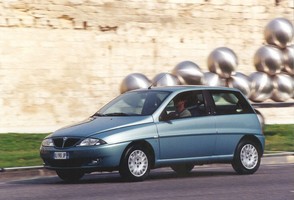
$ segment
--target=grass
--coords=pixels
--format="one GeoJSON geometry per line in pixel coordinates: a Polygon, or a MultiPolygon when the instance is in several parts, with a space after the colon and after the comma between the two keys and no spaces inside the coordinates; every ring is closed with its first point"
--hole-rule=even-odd
{"type": "Polygon", "coordinates": [[[294,152],[294,124],[290,124],[288,125],[266,125],[264,131],[264,132],[266,139],[265,151],[289,151],[294,152]]]}
{"type": "Polygon", "coordinates": [[[0,168],[9,167],[31,166],[42,165],[42,161],[39,156],[39,151],[40,145],[44,137],[49,134],[26,134],[10,133],[7,134],[0,134],[0,168]]]}
{"type": "MultiPolygon", "coordinates": [[[[13,167],[31,166],[42,165],[42,161],[39,155],[39,148],[42,141],[44,137],[49,134],[31,134],[9,133],[6,134],[0,134],[0,168],[13,167]]],[[[290,151],[294,152],[294,124],[289,125],[266,125],[264,131],[266,139],[265,152],[279,151],[290,151]]]]}

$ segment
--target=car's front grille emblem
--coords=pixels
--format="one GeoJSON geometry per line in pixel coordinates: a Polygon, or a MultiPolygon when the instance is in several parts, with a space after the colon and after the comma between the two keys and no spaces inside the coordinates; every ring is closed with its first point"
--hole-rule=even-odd
{"type": "Polygon", "coordinates": [[[64,147],[65,143],[68,138],[67,137],[63,137],[63,141],[62,148],[64,147]]]}

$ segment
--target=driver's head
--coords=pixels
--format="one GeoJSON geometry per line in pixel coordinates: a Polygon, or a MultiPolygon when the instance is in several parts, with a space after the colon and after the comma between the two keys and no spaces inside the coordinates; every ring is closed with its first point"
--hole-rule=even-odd
{"type": "Polygon", "coordinates": [[[185,100],[181,98],[177,98],[176,100],[175,98],[175,106],[177,111],[180,112],[184,110],[185,108],[185,103],[186,101],[185,100]]]}

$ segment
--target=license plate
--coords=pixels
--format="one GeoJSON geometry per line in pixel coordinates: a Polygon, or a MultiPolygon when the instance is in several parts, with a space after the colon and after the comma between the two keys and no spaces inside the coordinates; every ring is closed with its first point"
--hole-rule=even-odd
{"type": "Polygon", "coordinates": [[[59,160],[64,159],[68,159],[69,157],[67,152],[54,152],[54,159],[59,160]]]}

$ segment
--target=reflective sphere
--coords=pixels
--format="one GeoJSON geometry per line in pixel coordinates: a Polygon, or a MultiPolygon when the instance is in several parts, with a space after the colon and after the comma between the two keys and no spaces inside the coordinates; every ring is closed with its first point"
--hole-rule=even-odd
{"type": "Polygon", "coordinates": [[[169,73],[159,73],[161,74],[157,74],[152,80],[152,81],[153,86],[170,86],[179,85],[181,84],[179,79],[174,75],[169,73]]]}
{"type": "Polygon", "coordinates": [[[189,61],[184,61],[175,66],[175,67],[172,72],[173,76],[174,75],[180,80],[181,84],[195,85],[199,85],[202,84],[203,74],[199,66],[193,62],[189,61]]]}
{"type": "Polygon", "coordinates": [[[285,48],[292,40],[294,36],[294,28],[292,23],[288,20],[284,18],[278,18],[271,20],[266,26],[264,32],[264,36],[267,43],[270,44],[275,45],[281,48],[285,48]]]}
{"type": "Polygon", "coordinates": [[[269,75],[265,73],[261,72],[255,72],[251,74],[250,73],[249,79],[250,77],[251,85],[251,91],[250,100],[257,102],[261,102],[271,97],[272,96],[273,88],[273,84],[269,75]]]}
{"type": "Polygon", "coordinates": [[[122,82],[120,88],[120,92],[123,93],[124,93],[131,90],[142,88],[148,88],[151,84],[150,80],[144,75],[140,73],[132,73],[125,77],[122,82]]]}
{"type": "Polygon", "coordinates": [[[292,75],[294,75],[294,45],[293,45],[286,47],[287,48],[283,51],[284,57],[284,71],[292,75]]]}
{"type": "Polygon", "coordinates": [[[264,117],[261,113],[261,112],[255,109],[254,109],[257,115],[257,116],[262,128],[263,131],[265,123],[265,118],[264,117]]]}
{"type": "MultiPolygon", "coordinates": [[[[292,78],[292,83],[294,88],[294,76],[290,77],[292,78]]],[[[292,97],[294,100],[294,91],[292,97]]]]}
{"type": "Polygon", "coordinates": [[[275,101],[282,102],[282,101],[286,101],[291,98],[292,98],[294,91],[294,87],[292,77],[286,74],[280,74],[276,75],[272,78],[274,87],[273,93],[271,98],[275,101]]]}
{"type": "Polygon", "coordinates": [[[257,50],[257,51],[254,56],[254,64],[257,70],[257,71],[264,72],[270,75],[273,75],[280,72],[282,68],[283,64],[283,55],[281,50],[273,46],[272,46],[266,45],[268,46],[263,46],[257,50]]]}
{"type": "Polygon", "coordinates": [[[225,79],[220,78],[218,74],[210,72],[205,72],[204,74],[203,83],[204,85],[213,86],[224,86],[226,85],[225,80],[225,79]]]}
{"type": "Polygon", "coordinates": [[[226,86],[239,89],[245,96],[250,97],[251,93],[251,82],[248,76],[244,75],[243,73],[237,72],[231,76],[232,77],[228,79],[227,83],[228,85],[226,86]]]}
{"type": "Polygon", "coordinates": [[[231,76],[232,72],[234,72],[237,67],[238,63],[238,60],[236,54],[230,49],[226,47],[219,47],[212,51],[208,57],[207,64],[208,62],[208,67],[210,72],[216,73],[222,78],[228,78],[231,76]]]}

